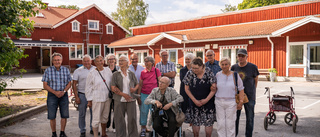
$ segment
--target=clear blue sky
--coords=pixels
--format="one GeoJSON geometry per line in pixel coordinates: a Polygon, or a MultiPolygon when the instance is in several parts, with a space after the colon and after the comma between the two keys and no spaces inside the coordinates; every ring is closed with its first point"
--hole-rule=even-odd
{"type": "MultiPolygon", "coordinates": [[[[237,5],[237,4],[242,2],[244,0],[143,0],[149,4],[149,14],[146,21],[146,25],[158,23],[178,20],[182,20],[199,17],[209,15],[217,14],[222,13],[221,10],[225,8],[225,4],[237,5]]],[[[49,3],[49,6],[68,5],[76,5],[81,8],[88,6],[94,3],[97,5],[108,14],[111,15],[111,12],[116,12],[117,4],[118,0],[67,0],[69,1],[63,0],[43,0],[43,2],[49,3]]]]}

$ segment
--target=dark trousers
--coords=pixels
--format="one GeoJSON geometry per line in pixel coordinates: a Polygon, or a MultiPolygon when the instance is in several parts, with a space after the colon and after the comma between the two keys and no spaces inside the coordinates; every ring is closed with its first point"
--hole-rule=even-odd
{"type": "MultiPolygon", "coordinates": [[[[109,128],[111,125],[111,110],[115,111],[114,110],[114,101],[113,98],[110,104],[110,108],[108,120],[107,124],[107,128],[109,128]]],[[[112,124],[112,128],[115,129],[115,126],[114,119],[113,117],[112,124]]]]}
{"type": "MultiPolygon", "coordinates": [[[[246,125],[245,136],[248,137],[252,137],[253,130],[254,126],[254,112],[255,104],[255,100],[249,100],[249,102],[245,104],[244,105],[246,117],[246,125]]],[[[236,136],[238,135],[239,121],[241,113],[241,110],[237,110],[236,128],[236,136]]]]}
{"type": "Polygon", "coordinates": [[[175,115],[171,109],[168,110],[164,112],[168,113],[167,114],[168,118],[168,126],[166,129],[163,125],[164,121],[165,122],[162,117],[163,116],[159,116],[159,111],[158,109],[155,113],[155,115],[153,119],[153,127],[156,132],[160,135],[166,137],[167,137],[168,134],[169,136],[170,137],[174,137],[174,135],[178,128],[176,125],[177,123],[175,117],[175,115]]]}

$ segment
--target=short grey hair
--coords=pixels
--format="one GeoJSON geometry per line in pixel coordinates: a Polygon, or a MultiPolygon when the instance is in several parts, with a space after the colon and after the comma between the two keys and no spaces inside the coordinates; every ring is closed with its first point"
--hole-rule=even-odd
{"type": "Polygon", "coordinates": [[[94,58],[97,59],[95,58],[100,58],[104,59],[103,56],[99,55],[98,55],[94,58]]]}
{"type": "Polygon", "coordinates": [[[166,50],[160,50],[159,55],[162,56],[161,54],[164,52],[168,52],[167,53],[169,52],[166,50]]]}
{"type": "Polygon", "coordinates": [[[55,56],[60,56],[62,60],[63,58],[62,54],[55,52],[52,54],[52,61],[55,56]]]}
{"type": "Polygon", "coordinates": [[[231,65],[231,61],[228,57],[224,57],[220,60],[219,64],[221,68],[221,66],[222,62],[227,61],[228,64],[231,65]]]}
{"type": "Polygon", "coordinates": [[[165,76],[161,77],[160,79],[164,78],[169,82],[166,84],[170,85],[171,81],[169,77],[165,76]]]}
{"type": "Polygon", "coordinates": [[[143,58],[153,63],[154,65],[155,61],[154,58],[150,56],[146,56],[148,57],[143,58]]]}
{"type": "Polygon", "coordinates": [[[207,50],[206,53],[207,54],[211,52],[211,54],[212,52],[214,56],[215,54],[213,50],[207,50]]]}
{"type": "Polygon", "coordinates": [[[191,53],[187,53],[185,56],[185,60],[187,58],[191,60],[193,60],[195,57],[195,55],[191,53]]]}
{"type": "Polygon", "coordinates": [[[87,54],[85,55],[84,55],[82,60],[86,59],[84,58],[90,58],[88,59],[92,60],[91,56],[87,54]]]}
{"type": "Polygon", "coordinates": [[[117,59],[115,55],[116,54],[108,54],[105,58],[105,62],[108,66],[109,65],[108,60],[109,58],[113,56],[115,59],[115,65],[117,63],[117,59]]]}
{"type": "Polygon", "coordinates": [[[129,62],[129,60],[127,56],[125,55],[121,55],[119,58],[120,61],[120,58],[125,58],[126,61],[129,62]]]}

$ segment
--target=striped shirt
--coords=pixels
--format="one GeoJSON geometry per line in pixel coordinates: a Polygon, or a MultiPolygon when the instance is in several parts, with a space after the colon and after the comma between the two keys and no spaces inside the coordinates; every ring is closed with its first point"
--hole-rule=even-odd
{"type": "MultiPolygon", "coordinates": [[[[157,68],[159,69],[161,73],[167,73],[172,71],[176,72],[176,68],[174,63],[169,61],[168,61],[166,65],[163,64],[162,61],[156,64],[156,68],[157,68]]],[[[175,82],[175,80],[174,82],[175,78],[170,78],[171,82],[170,84],[174,84],[175,82]]]]}
{"type": "Polygon", "coordinates": [[[49,87],[56,91],[63,91],[67,85],[72,80],[69,69],[63,66],[62,65],[58,71],[54,66],[52,66],[46,69],[44,74],[42,78],[42,82],[47,82],[49,87]]]}

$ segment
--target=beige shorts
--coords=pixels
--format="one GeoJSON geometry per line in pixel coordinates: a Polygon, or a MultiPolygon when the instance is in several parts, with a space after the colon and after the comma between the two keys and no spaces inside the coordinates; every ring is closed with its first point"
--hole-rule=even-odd
{"type": "Polygon", "coordinates": [[[108,101],[102,102],[94,102],[93,100],[92,105],[92,118],[93,116],[92,123],[92,127],[96,128],[99,127],[99,124],[102,123],[104,124],[108,122],[108,120],[110,108],[111,99],[106,100],[108,101]]]}

